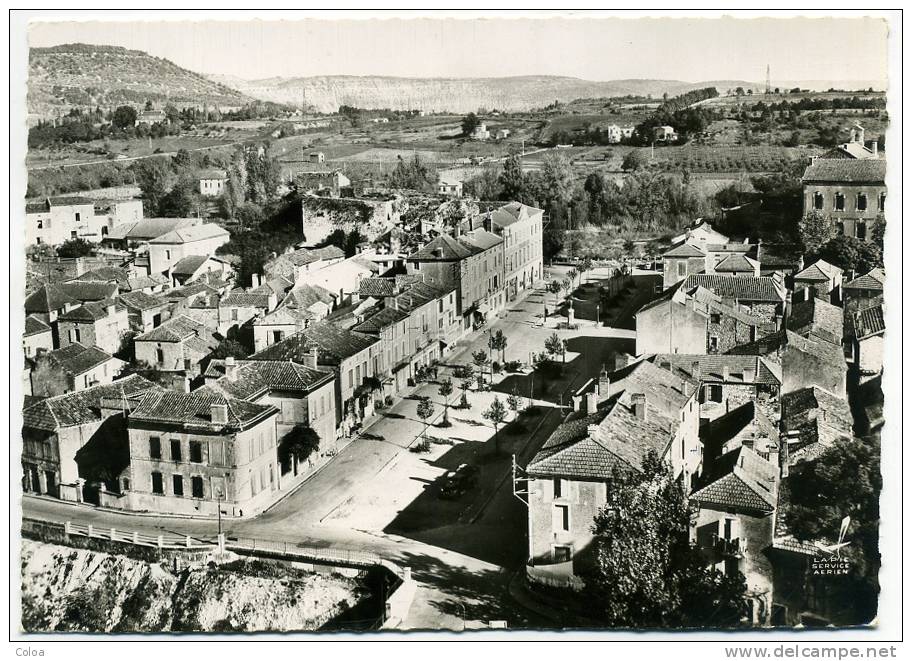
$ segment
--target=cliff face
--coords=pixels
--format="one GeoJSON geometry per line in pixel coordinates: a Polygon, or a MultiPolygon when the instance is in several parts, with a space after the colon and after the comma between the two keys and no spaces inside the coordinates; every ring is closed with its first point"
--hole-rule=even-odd
{"type": "Polygon", "coordinates": [[[26,631],[145,632],[180,631],[277,631],[316,630],[367,597],[367,591],[360,580],[331,575],[319,575],[288,567],[254,561],[239,561],[218,567],[203,567],[173,572],[157,564],[151,564],[123,556],[23,540],[21,560],[22,578],[22,628],[26,631]]]}
{"type": "MultiPolygon", "coordinates": [[[[371,109],[418,109],[430,112],[446,111],[459,113],[473,111],[481,107],[506,111],[521,111],[542,107],[555,101],[567,102],[576,99],[650,94],[657,98],[667,92],[670,96],[715,84],[710,82],[694,83],[672,80],[639,80],[591,81],[568,77],[548,76],[526,76],[495,78],[405,78],[374,76],[324,76],[297,78],[273,78],[249,82],[238,78],[213,76],[213,79],[228,84],[253,98],[299,106],[304,97],[309,105],[322,112],[334,112],[342,105],[371,109]]],[[[719,89],[728,89],[723,80],[719,89]]]]}

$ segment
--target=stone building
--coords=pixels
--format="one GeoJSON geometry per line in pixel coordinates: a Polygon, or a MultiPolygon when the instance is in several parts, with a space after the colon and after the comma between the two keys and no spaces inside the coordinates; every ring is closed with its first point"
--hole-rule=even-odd
{"type": "Polygon", "coordinates": [[[38,353],[31,361],[31,394],[44,397],[82,390],[96,385],[112,383],[127,363],[114,357],[96,346],[84,346],[76,341],[56,350],[38,353]]]}
{"type": "Polygon", "coordinates": [[[887,162],[883,159],[829,158],[818,158],[809,165],[802,177],[804,214],[817,213],[832,222],[835,235],[851,236],[866,241],[872,241],[876,227],[884,221],[886,192],[885,179],[887,162]]]}
{"type": "Polygon", "coordinates": [[[111,354],[119,353],[123,347],[124,340],[131,329],[127,309],[114,298],[102,301],[86,303],[59,316],[57,321],[58,327],[59,344],[62,348],[74,343],[90,346],[96,346],[111,354]]]}

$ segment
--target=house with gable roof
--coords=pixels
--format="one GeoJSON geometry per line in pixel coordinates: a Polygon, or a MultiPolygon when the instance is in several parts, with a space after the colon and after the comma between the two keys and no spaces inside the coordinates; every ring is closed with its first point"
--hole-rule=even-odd
{"type": "Polygon", "coordinates": [[[774,573],[772,565],[765,551],[769,548],[774,533],[779,481],[779,469],[777,465],[762,457],[749,447],[741,445],[721,455],[709,464],[689,499],[694,511],[692,515],[691,540],[695,543],[706,563],[729,577],[742,573],[747,583],[747,598],[751,608],[751,622],[760,625],[770,625],[774,573]]]}
{"type": "Polygon", "coordinates": [[[85,389],[96,385],[112,383],[127,363],[113,356],[96,346],[85,346],[79,343],[71,343],[60,349],[40,353],[31,360],[31,394],[38,396],[52,396],[85,389]]]}
{"type": "MultiPolygon", "coordinates": [[[[171,273],[173,267],[188,257],[209,257],[215,254],[216,249],[230,240],[230,235],[228,231],[214,223],[203,223],[186,227],[177,228],[154,238],[149,241],[149,265],[150,273],[158,274],[171,273]]],[[[186,262],[183,271],[191,268],[186,262]]]]}
{"type": "Polygon", "coordinates": [[[884,222],[886,191],[885,181],[887,164],[885,159],[873,158],[816,158],[806,169],[802,177],[804,215],[817,212],[830,221],[837,236],[845,235],[872,242],[877,227],[884,222]]]}
{"type": "Polygon", "coordinates": [[[25,319],[25,323],[23,337],[23,350],[26,358],[34,357],[41,351],[50,351],[54,348],[53,339],[53,332],[51,326],[36,316],[28,315],[25,319]]]}
{"type": "Polygon", "coordinates": [[[280,485],[276,432],[277,407],[229,397],[214,389],[202,388],[191,393],[158,390],[147,393],[130,412],[127,418],[130,463],[120,475],[120,481],[128,485],[124,490],[127,509],[180,514],[202,514],[236,516],[250,515],[270,505],[279,493],[280,485]]]}
{"type": "Polygon", "coordinates": [[[111,354],[120,353],[125,338],[131,329],[127,309],[116,298],[86,303],[59,316],[57,321],[59,342],[61,349],[72,343],[80,343],[87,346],[96,346],[111,354]]]}
{"type": "Polygon", "coordinates": [[[859,310],[853,314],[851,326],[852,330],[851,342],[848,348],[848,360],[857,373],[860,383],[879,377],[883,369],[883,353],[885,329],[884,311],[882,302],[878,304],[859,310]]]}
{"type": "Polygon", "coordinates": [[[699,411],[694,380],[641,360],[609,373],[605,369],[595,382],[583,386],[573,397],[574,409],[543,444],[525,468],[528,485],[529,545],[527,575],[531,581],[548,585],[582,587],[578,575],[582,566],[591,560],[593,538],[591,527],[594,516],[610,499],[612,483],[620,474],[642,471],[642,462],[652,451],[659,458],[669,462],[674,473],[689,485],[702,468],[702,450],[699,440],[699,411]]]}
{"type": "Polygon", "coordinates": [[[841,301],[842,295],[842,285],[843,273],[841,269],[821,259],[819,259],[801,270],[793,276],[794,284],[795,300],[806,300],[813,297],[820,298],[825,301],[837,303],[841,301]]]}
{"type": "MultiPolygon", "coordinates": [[[[101,476],[115,478],[129,462],[126,444],[124,412],[130,410],[141,397],[160,387],[135,374],[115,382],[42,399],[23,409],[22,449],[23,492],[44,494],[72,501],[82,501],[84,497],[83,484],[101,476]]],[[[106,485],[114,491],[121,491],[119,483],[106,485]]]]}
{"type": "Polygon", "coordinates": [[[162,371],[183,373],[191,377],[200,374],[200,363],[207,358],[219,343],[214,334],[206,325],[183,314],[178,314],[160,325],[134,339],[135,359],[162,371]]]}

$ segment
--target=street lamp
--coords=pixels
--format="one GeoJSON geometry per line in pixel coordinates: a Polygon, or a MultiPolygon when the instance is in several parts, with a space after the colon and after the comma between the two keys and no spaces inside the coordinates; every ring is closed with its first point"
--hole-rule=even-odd
{"type": "Polygon", "coordinates": [[[597,302],[596,307],[596,321],[598,327],[600,324],[599,314],[600,310],[600,306],[597,302]]]}
{"type": "Polygon", "coordinates": [[[216,489],[217,509],[218,533],[218,540],[219,546],[221,551],[224,551],[224,543],[222,535],[221,510],[221,501],[224,496],[223,492],[221,487],[216,489]]]}

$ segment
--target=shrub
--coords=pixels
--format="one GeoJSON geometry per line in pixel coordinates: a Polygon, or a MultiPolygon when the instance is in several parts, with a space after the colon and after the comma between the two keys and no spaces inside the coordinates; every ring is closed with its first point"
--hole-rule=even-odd
{"type": "Polygon", "coordinates": [[[508,372],[518,372],[521,367],[521,362],[517,360],[512,360],[504,362],[504,369],[508,372]]]}
{"type": "Polygon", "coordinates": [[[384,402],[386,406],[392,406],[393,402],[393,396],[391,395],[386,395],[384,399],[384,402]]]}
{"type": "Polygon", "coordinates": [[[430,451],[430,442],[425,438],[414,445],[410,447],[410,452],[417,453],[425,453],[430,451]]]}
{"type": "Polygon", "coordinates": [[[492,373],[497,374],[501,373],[501,364],[497,361],[493,361],[492,364],[492,373]]]}

